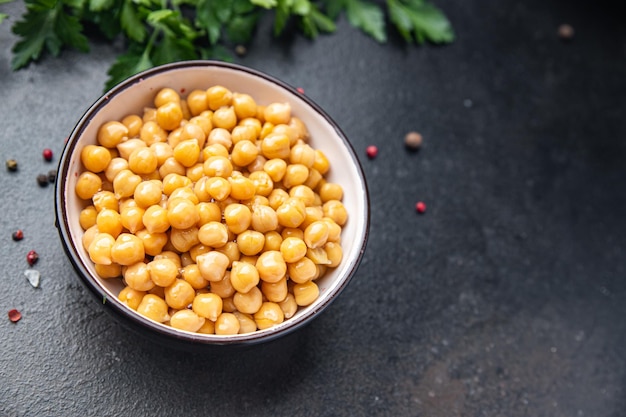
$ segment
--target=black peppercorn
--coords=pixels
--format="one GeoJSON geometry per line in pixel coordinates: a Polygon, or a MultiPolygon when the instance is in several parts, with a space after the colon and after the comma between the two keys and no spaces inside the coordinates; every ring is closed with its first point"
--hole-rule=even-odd
{"type": "Polygon", "coordinates": [[[18,163],[17,162],[15,159],[10,159],[6,161],[6,166],[8,171],[14,172],[17,171],[18,167],[18,163]]]}
{"type": "Polygon", "coordinates": [[[56,179],[57,173],[57,171],[55,170],[50,170],[48,173],[47,177],[49,182],[52,183],[54,183],[56,179]]]}
{"type": "Polygon", "coordinates": [[[37,181],[40,187],[46,187],[48,184],[48,176],[44,174],[41,174],[37,176],[37,181]]]}

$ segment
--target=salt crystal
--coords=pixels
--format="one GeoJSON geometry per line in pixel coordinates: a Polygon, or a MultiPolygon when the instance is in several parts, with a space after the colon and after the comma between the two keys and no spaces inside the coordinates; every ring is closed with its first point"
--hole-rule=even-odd
{"type": "Polygon", "coordinates": [[[41,273],[37,270],[32,269],[28,269],[24,271],[24,275],[25,275],[29,282],[34,288],[38,288],[40,283],[40,279],[41,273]]]}

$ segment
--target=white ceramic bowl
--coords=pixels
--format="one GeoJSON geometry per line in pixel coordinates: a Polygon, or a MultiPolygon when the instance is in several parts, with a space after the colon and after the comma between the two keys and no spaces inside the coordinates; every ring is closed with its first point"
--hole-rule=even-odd
{"type": "Polygon", "coordinates": [[[350,143],[337,125],[318,105],[289,85],[261,72],[237,65],[211,61],[187,61],[153,68],[126,80],[108,92],[91,106],[79,121],[69,137],[60,161],[56,189],[56,212],[58,229],[65,250],[82,281],[102,304],[125,325],[153,339],[176,345],[227,345],[250,344],[271,340],[299,328],[320,314],[344,289],[356,271],[365,249],[369,227],[369,205],[367,188],[362,169],[350,143]],[[116,294],[124,287],[120,279],[102,279],[96,274],[93,264],[81,243],[82,229],[79,223],[79,213],[86,203],[75,195],[75,187],[78,176],[83,170],[80,158],[81,149],[88,144],[95,144],[98,127],[107,121],[118,120],[131,113],[141,114],[144,107],[151,106],[156,92],[164,87],[174,88],[183,95],[195,89],[206,89],[213,85],[223,85],[232,91],[250,94],[258,104],[266,105],[273,102],[289,102],[294,116],[299,117],[306,125],[311,136],[310,143],[314,148],[322,150],[329,160],[332,169],[326,176],[329,181],[341,184],[344,190],[343,202],[349,214],[349,219],[342,232],[343,261],[317,281],[320,291],[319,298],[309,306],[302,308],[291,318],[271,328],[250,333],[226,336],[200,334],[183,331],[147,319],[119,301],[116,294]]]}

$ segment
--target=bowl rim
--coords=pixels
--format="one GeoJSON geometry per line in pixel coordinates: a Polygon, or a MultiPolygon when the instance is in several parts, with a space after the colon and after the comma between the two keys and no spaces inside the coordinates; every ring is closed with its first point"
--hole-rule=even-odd
{"type": "Polygon", "coordinates": [[[59,161],[57,180],[55,184],[55,223],[64,249],[78,276],[97,299],[117,316],[129,320],[133,328],[147,329],[167,338],[201,345],[248,345],[270,341],[291,333],[307,324],[329,306],[350,283],[360,264],[368,241],[370,228],[370,201],[367,183],[362,166],[351,143],[336,122],[314,101],[287,83],[259,70],[233,63],[211,60],[190,60],[161,65],[148,69],[128,78],[107,91],[86,110],[74,127],[68,137],[59,161]],[[68,178],[71,157],[79,139],[91,120],[107,103],[110,99],[143,80],[171,70],[183,69],[193,67],[217,67],[237,72],[242,72],[262,79],[301,98],[306,104],[332,127],[345,146],[357,172],[364,197],[364,211],[356,214],[363,217],[363,224],[362,228],[363,240],[355,258],[351,260],[351,266],[340,279],[340,283],[329,292],[319,306],[300,316],[288,319],[291,323],[272,332],[255,332],[233,335],[207,335],[183,331],[160,324],[138,314],[129,314],[128,307],[118,300],[109,300],[102,286],[81,261],[76,245],[71,236],[66,205],[65,191],[68,178]]]}

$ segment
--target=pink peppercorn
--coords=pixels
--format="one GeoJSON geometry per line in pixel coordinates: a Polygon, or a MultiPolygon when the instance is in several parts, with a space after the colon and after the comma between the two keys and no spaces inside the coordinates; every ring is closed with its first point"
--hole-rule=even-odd
{"type": "Polygon", "coordinates": [[[30,251],[29,251],[26,257],[27,261],[28,262],[30,266],[32,266],[38,261],[39,257],[36,251],[32,250],[30,251]]]}
{"type": "Polygon", "coordinates": [[[424,202],[420,201],[418,202],[417,202],[415,207],[417,212],[421,214],[425,213],[426,209],[426,205],[424,202]]]}
{"type": "Polygon", "coordinates": [[[43,157],[46,161],[51,161],[53,157],[53,153],[51,149],[47,148],[45,149],[44,149],[42,153],[43,157]]]}
{"type": "Polygon", "coordinates": [[[301,87],[297,87],[296,89],[300,94],[304,94],[305,92],[303,88],[301,87]]]}
{"type": "Polygon", "coordinates": [[[19,229],[12,233],[12,239],[15,241],[19,241],[23,239],[24,235],[23,236],[23,231],[20,229],[19,229]]]}
{"type": "Polygon", "coordinates": [[[366,153],[369,158],[372,159],[376,157],[378,153],[378,149],[376,146],[372,145],[371,145],[366,148],[366,153]]]}
{"type": "Polygon", "coordinates": [[[8,311],[8,316],[10,321],[15,323],[21,319],[21,313],[16,309],[12,309],[8,311]]]}

